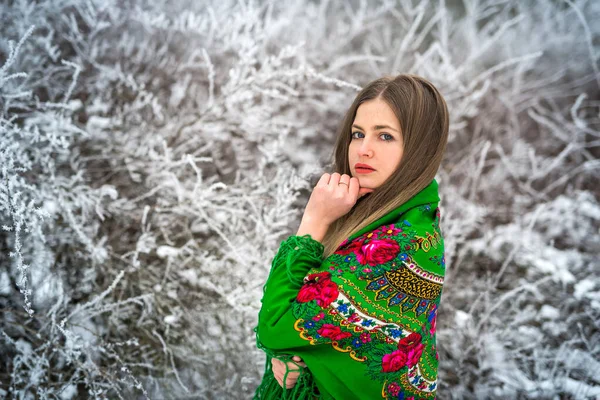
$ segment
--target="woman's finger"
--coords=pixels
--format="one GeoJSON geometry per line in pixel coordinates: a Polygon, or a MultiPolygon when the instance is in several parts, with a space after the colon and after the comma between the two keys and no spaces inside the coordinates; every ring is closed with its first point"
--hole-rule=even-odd
{"type": "Polygon", "coordinates": [[[339,185],[341,175],[337,172],[333,172],[335,173],[331,174],[331,177],[329,181],[329,185],[334,187],[334,188],[339,185]]]}
{"type": "MultiPolygon", "coordinates": [[[[276,379],[282,388],[284,384],[284,378],[286,374],[286,367],[287,369],[287,377],[285,381],[286,388],[292,388],[296,383],[299,376],[298,368],[296,366],[293,362],[287,362],[287,363],[273,357],[272,361],[273,369],[272,367],[273,374],[276,379]]],[[[303,362],[298,362],[296,363],[302,366],[303,362]]],[[[295,359],[301,360],[301,358],[296,356],[295,359]]]]}
{"type": "Polygon", "coordinates": [[[368,188],[360,188],[359,192],[358,193],[358,198],[362,197],[363,196],[368,193],[370,193],[374,191],[374,189],[368,188]]]}
{"type": "Polygon", "coordinates": [[[329,183],[331,175],[328,173],[324,173],[321,177],[317,183],[317,186],[327,186],[329,183]]]}
{"type": "Polygon", "coordinates": [[[354,177],[352,177],[349,182],[349,192],[352,196],[353,198],[357,198],[359,194],[359,191],[360,187],[358,178],[354,177]]]}
{"type": "Polygon", "coordinates": [[[300,357],[294,357],[293,359],[295,364],[291,363],[290,363],[287,365],[293,366],[298,365],[302,367],[306,367],[306,365],[303,361],[302,362],[300,357]]]}
{"type": "Polygon", "coordinates": [[[279,360],[273,358],[272,361],[272,370],[275,377],[279,379],[283,377],[282,368],[282,362],[279,360]]]}
{"type": "Polygon", "coordinates": [[[299,362],[295,363],[301,367],[305,368],[307,367],[305,363],[301,362],[299,362]]]}
{"type": "MultiPolygon", "coordinates": [[[[287,388],[291,388],[296,384],[298,376],[294,376],[291,374],[289,372],[286,380],[286,384],[287,388]]],[[[275,375],[275,377],[281,387],[283,387],[284,381],[283,382],[284,377],[284,373],[280,375],[275,375]]]]}
{"type": "Polygon", "coordinates": [[[293,356],[292,361],[298,364],[302,361],[300,357],[298,356],[293,356]]]}
{"type": "Polygon", "coordinates": [[[340,177],[339,183],[340,185],[345,184],[347,189],[349,186],[349,184],[351,179],[350,175],[346,174],[342,174],[340,177]]]}
{"type": "Polygon", "coordinates": [[[273,374],[277,380],[283,381],[282,380],[283,376],[277,371],[273,370],[273,374]]]}
{"type": "Polygon", "coordinates": [[[273,373],[276,378],[281,379],[283,378],[283,372],[278,369],[273,369],[273,373]]]}
{"type": "Polygon", "coordinates": [[[288,377],[285,383],[289,389],[290,388],[293,387],[297,382],[297,378],[292,378],[288,377]]]}

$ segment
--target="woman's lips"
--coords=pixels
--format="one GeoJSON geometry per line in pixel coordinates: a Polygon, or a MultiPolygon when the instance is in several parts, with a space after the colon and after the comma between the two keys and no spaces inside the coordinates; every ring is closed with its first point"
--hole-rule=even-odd
{"type": "Polygon", "coordinates": [[[356,169],[355,167],[356,172],[360,174],[366,174],[371,173],[376,171],[372,169],[370,169],[357,167],[356,169]]]}

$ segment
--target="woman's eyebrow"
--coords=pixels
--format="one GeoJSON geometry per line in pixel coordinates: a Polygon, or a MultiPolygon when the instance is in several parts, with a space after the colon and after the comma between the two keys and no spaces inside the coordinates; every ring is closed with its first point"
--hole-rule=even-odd
{"type": "MultiPolygon", "coordinates": [[[[391,127],[387,125],[375,125],[374,127],[373,125],[373,130],[389,129],[394,131],[399,132],[398,130],[391,127]]],[[[360,125],[354,124],[351,126],[353,127],[364,131],[364,129],[359,126],[360,125]]]]}

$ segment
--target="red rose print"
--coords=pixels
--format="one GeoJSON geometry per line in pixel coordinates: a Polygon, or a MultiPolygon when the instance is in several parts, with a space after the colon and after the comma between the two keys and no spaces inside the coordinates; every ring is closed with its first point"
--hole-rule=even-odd
{"type": "Polygon", "coordinates": [[[318,293],[316,299],[319,306],[323,308],[328,306],[332,302],[337,299],[339,293],[338,288],[336,283],[330,280],[324,280],[321,285],[319,285],[318,289],[318,293]]]}
{"type": "Polygon", "coordinates": [[[318,293],[318,289],[315,284],[306,284],[300,288],[300,290],[296,298],[298,302],[305,303],[315,299],[317,297],[318,293]]]}
{"type": "Polygon", "coordinates": [[[354,252],[359,251],[365,240],[364,238],[359,238],[361,239],[356,239],[354,240],[349,244],[346,243],[345,247],[341,245],[340,246],[335,252],[336,254],[343,255],[347,255],[354,252]]]}
{"type": "Polygon", "coordinates": [[[321,280],[324,279],[330,279],[331,275],[331,273],[327,271],[324,271],[322,272],[311,274],[308,275],[308,281],[311,282],[311,281],[317,283],[321,280]]]}
{"type": "Polygon", "coordinates": [[[367,244],[363,245],[359,253],[357,253],[357,260],[362,264],[368,264],[372,266],[384,263],[394,259],[398,254],[400,250],[400,247],[398,243],[391,239],[386,238],[382,239],[376,239],[371,241],[367,244]]]}
{"type": "Polygon", "coordinates": [[[304,303],[316,299],[319,306],[323,307],[327,306],[338,297],[339,292],[337,288],[337,284],[331,280],[331,274],[326,271],[315,274],[311,274],[308,276],[308,280],[300,289],[296,299],[299,302],[304,303]]]}
{"type": "Polygon", "coordinates": [[[421,335],[418,333],[414,332],[412,333],[406,337],[400,340],[398,344],[398,349],[407,352],[409,351],[421,343],[421,335]]]}
{"type": "Polygon", "coordinates": [[[332,324],[325,324],[316,331],[323,337],[329,338],[333,340],[341,340],[348,337],[353,336],[348,332],[342,332],[340,327],[332,324]]]}
{"type": "Polygon", "coordinates": [[[419,344],[410,350],[408,351],[406,365],[410,366],[411,367],[417,363],[421,356],[424,348],[424,344],[420,343],[419,344]]]}
{"type": "Polygon", "coordinates": [[[389,354],[384,354],[382,361],[382,372],[393,372],[397,371],[403,367],[406,363],[407,357],[406,353],[400,350],[397,350],[389,354]]]}

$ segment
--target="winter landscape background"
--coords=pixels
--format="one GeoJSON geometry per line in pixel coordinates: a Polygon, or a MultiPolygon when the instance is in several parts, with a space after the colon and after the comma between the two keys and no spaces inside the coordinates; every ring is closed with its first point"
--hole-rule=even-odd
{"type": "Polygon", "coordinates": [[[430,79],[446,97],[451,115],[449,145],[439,174],[442,226],[446,244],[446,279],[438,321],[439,399],[588,399],[600,397],[600,78],[600,2],[591,0],[337,1],[275,1],[13,0],[0,6],[0,398],[31,399],[242,399],[251,397],[264,369],[264,354],[255,347],[254,332],[264,281],[280,241],[296,231],[315,178],[328,169],[336,128],[361,86],[382,75],[414,73],[430,79]]]}

